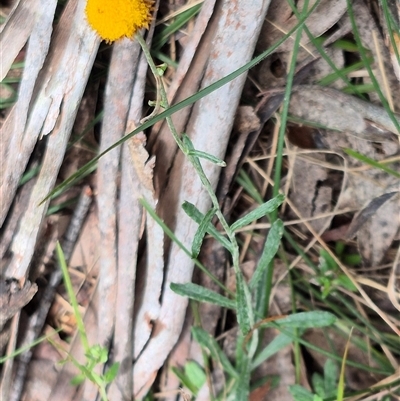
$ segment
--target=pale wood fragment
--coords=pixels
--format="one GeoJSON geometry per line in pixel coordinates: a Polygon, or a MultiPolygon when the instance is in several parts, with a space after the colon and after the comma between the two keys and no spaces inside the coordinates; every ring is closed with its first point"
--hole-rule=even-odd
{"type": "MultiPolygon", "coordinates": [[[[73,58],[75,68],[60,62],[55,65],[69,77],[66,86],[58,99],[62,106],[57,115],[52,132],[48,139],[44,160],[27,209],[21,220],[19,230],[15,236],[12,245],[13,257],[7,269],[7,274],[18,279],[25,277],[33,254],[36,241],[43,218],[46,212],[49,201],[41,203],[46,195],[52,190],[60,167],[63,160],[69,136],[73,126],[80,101],[92,66],[99,42],[97,38],[84,21],[83,13],[85,1],[81,1],[65,13],[69,17],[73,10],[72,21],[69,25],[70,30],[65,32],[67,26],[60,23],[57,27],[68,39],[68,45],[62,49],[65,62],[69,58],[73,58]],[[76,53],[76,45],[71,44],[81,42],[80,51],[76,53]]],[[[44,120],[38,121],[39,115],[47,121],[47,114],[40,107],[41,103],[40,99],[51,100],[55,93],[51,91],[49,87],[43,87],[30,113],[31,118],[28,122],[24,135],[19,137],[20,143],[12,145],[3,183],[2,194],[7,194],[8,202],[12,200],[11,195],[17,184],[30,155],[32,149],[37,139],[44,120]],[[25,149],[22,160],[22,152],[16,151],[16,147],[25,149]]],[[[53,44],[59,52],[61,44],[57,42],[53,44]]],[[[51,77],[51,69],[47,73],[51,77]]],[[[5,205],[5,210],[9,208],[5,205]]]]}
{"type": "MultiPolygon", "coordinates": [[[[101,237],[100,256],[100,273],[99,288],[102,295],[99,307],[99,326],[101,330],[99,337],[101,345],[108,346],[114,329],[117,288],[117,194],[120,148],[115,148],[102,157],[99,161],[97,173],[98,194],[97,199],[99,218],[99,225],[101,237]]],[[[100,152],[102,152],[121,138],[124,134],[131,93],[139,50],[137,44],[127,39],[124,39],[116,43],[113,49],[105,95],[104,117],[101,132],[100,152]]]]}
{"type": "MultiPolygon", "coordinates": [[[[13,18],[26,11],[26,2],[19,3],[15,13],[11,14],[0,36],[0,41],[2,52],[1,62],[8,63],[7,58],[12,55],[11,63],[18,54],[21,36],[28,41],[23,74],[18,93],[18,100],[9,114],[1,131],[0,164],[3,172],[0,185],[1,206],[0,225],[4,221],[10,204],[14,195],[17,183],[38,138],[34,134],[32,137],[24,135],[31,101],[38,76],[49,50],[54,14],[57,2],[53,0],[45,0],[42,8],[37,0],[29,5],[29,13],[34,13],[27,18],[28,23],[19,21],[23,16],[16,17],[20,25],[15,25],[13,18]],[[28,37],[24,37],[24,31],[21,27],[30,28],[28,37]],[[19,151],[14,151],[18,147],[19,151]]],[[[8,71],[7,66],[1,65],[0,72],[8,71]]]]}

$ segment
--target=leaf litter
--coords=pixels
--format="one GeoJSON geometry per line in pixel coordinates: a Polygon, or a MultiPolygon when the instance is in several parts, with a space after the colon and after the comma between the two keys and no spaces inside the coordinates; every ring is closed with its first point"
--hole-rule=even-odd
{"type": "MultiPolygon", "coordinates": [[[[143,135],[123,148],[120,156],[110,153],[100,161],[96,181],[103,173],[104,183],[100,185],[90,178],[98,204],[92,208],[75,248],[71,266],[79,266],[83,281],[76,282],[87,294],[81,299],[90,338],[108,345],[113,335],[115,359],[124,360],[125,367],[109,391],[114,399],[143,395],[152,385],[161,366],[163,379],[156,382],[165,399],[172,399],[177,394],[165,395],[179,384],[169,370],[170,365],[181,367],[189,358],[203,364],[199,348],[189,335],[191,315],[186,313],[186,301],[168,293],[167,283],[190,279],[193,264],[189,257],[177,258],[178,249],[171,250],[159,226],[146,213],[138,201],[142,194],[180,236],[190,236],[193,228],[171,207],[201,192],[192,183],[193,173],[183,174],[188,168],[162,123],[150,131],[148,141],[143,135]],[[108,263],[113,270],[111,274],[96,266],[108,263]],[[110,238],[110,248],[104,245],[104,238],[110,238]],[[108,163],[115,164],[113,177],[108,163]],[[147,329],[139,330],[141,320],[147,329]],[[97,331],[97,325],[110,331],[97,331]],[[175,323],[171,330],[168,318],[175,323]],[[73,262],[79,253],[81,261],[73,262]],[[178,262],[180,270],[172,270],[178,262]]],[[[393,169],[398,169],[399,139],[394,119],[400,120],[398,113],[390,118],[373,90],[359,99],[341,91],[356,83],[372,83],[363,70],[352,73],[351,81],[334,80],[327,88],[317,84],[325,77],[336,72],[304,33],[298,58],[299,75],[291,97],[289,132],[285,150],[285,176],[280,184],[289,197],[283,221],[312,260],[317,261],[320,246],[303,221],[309,220],[312,228],[321,235],[342,227],[348,227],[341,238],[349,252],[360,252],[363,268],[373,267],[384,275],[364,275],[363,280],[377,281],[378,295],[368,291],[373,300],[388,288],[391,302],[398,305],[396,258],[391,256],[399,241],[400,210],[398,179],[350,157],[342,149],[349,148],[383,163],[389,160],[393,169]]],[[[293,41],[289,40],[250,72],[243,91],[220,92],[217,100],[205,97],[200,105],[174,116],[180,131],[200,133],[206,141],[195,145],[207,150],[207,140],[216,148],[210,150],[230,163],[220,179],[218,170],[210,172],[219,184],[220,201],[232,222],[257,205],[248,188],[239,179],[245,170],[261,197],[268,196],[270,183],[258,172],[271,172],[274,146],[273,121],[279,121],[279,112],[293,41]],[[208,121],[217,104],[229,104],[229,111],[219,110],[227,119],[219,122],[217,145],[204,134],[210,130],[213,137],[216,123],[196,126],[204,119],[208,121]],[[246,122],[235,125],[226,157],[224,157],[235,115],[246,122]],[[263,92],[265,97],[258,106],[254,100],[263,92]]],[[[28,189],[37,197],[17,196],[17,183],[29,159],[40,132],[32,128],[32,139],[25,143],[20,169],[12,172],[12,187],[2,187],[8,190],[3,217],[13,238],[10,247],[3,251],[2,273],[21,279],[28,276],[28,267],[38,250],[51,236],[45,234],[47,202],[38,211],[35,206],[54,184],[63,155],[60,149],[65,147],[75,116],[66,106],[75,102],[83,108],[85,82],[80,82],[74,98],[69,98],[67,76],[53,72],[69,57],[75,58],[63,45],[74,46],[60,31],[70,28],[62,18],[72,17],[79,21],[83,1],[71,1],[64,10],[53,37],[47,37],[51,50],[40,50],[45,67],[42,73],[43,85],[35,75],[28,86],[38,85],[38,102],[47,102],[49,90],[54,102],[44,117],[35,106],[29,110],[31,91],[26,91],[6,117],[3,140],[6,146],[12,139],[11,121],[18,109],[40,121],[46,135],[54,126],[60,133],[58,142],[51,137],[45,145],[47,154],[58,153],[59,160],[44,160],[41,174],[53,173],[43,186],[28,189]],[[29,222],[29,240],[18,231],[18,221],[29,222]]],[[[168,92],[170,99],[182,100],[204,84],[203,77],[215,79],[227,63],[207,65],[210,54],[217,59],[221,55],[211,39],[218,28],[210,17],[213,13],[223,20],[212,1],[205,1],[195,22],[177,34],[175,45],[179,47],[181,60],[168,92]]],[[[135,82],[123,83],[118,81],[127,67],[118,64],[125,45],[131,57],[133,43],[128,41],[113,46],[117,81],[108,83],[102,136],[111,143],[133,129],[141,118],[146,74],[145,67],[137,67],[135,82]]],[[[361,1],[354,1],[352,7],[362,43],[374,60],[372,67],[378,83],[395,113],[400,111],[399,96],[398,63],[384,23],[386,39],[381,35],[372,11],[361,1]]],[[[336,43],[340,38],[351,39],[352,26],[346,1],[321,1],[306,25],[315,37],[325,36],[324,50],[338,71],[347,67],[352,56],[336,43]]],[[[95,399],[96,389],[87,384],[77,391],[67,383],[77,371],[65,364],[56,377],[36,374],[50,368],[57,358],[52,354],[47,365],[44,344],[38,348],[31,369],[25,392],[26,399],[95,399]],[[40,394],[34,389],[41,384],[47,389],[40,394]]],[[[258,367],[260,377],[286,377],[277,385],[273,380],[259,387],[260,393],[252,392],[252,399],[292,399],[287,387],[296,381],[290,345],[258,367]]],[[[255,51],[266,50],[298,22],[287,2],[273,1],[263,5],[267,13],[264,25],[260,21],[255,31],[262,30],[255,51]]],[[[241,260],[248,277],[252,276],[269,227],[267,219],[263,219],[254,226],[252,235],[244,233],[241,260]]],[[[229,262],[223,249],[207,237],[199,259],[222,281],[228,277],[229,262]]],[[[223,334],[232,326],[232,317],[221,308],[205,304],[200,306],[204,326],[214,337],[223,334]]],[[[290,313],[288,271],[276,261],[273,314],[290,313]]],[[[364,389],[380,380],[382,376],[361,375],[356,368],[347,382],[350,389],[364,389]]],[[[88,34],[85,52],[80,61],[88,77],[99,42],[88,34]]],[[[298,261],[292,248],[288,247],[287,257],[293,268],[315,282],[316,271],[298,261]]],[[[26,25],[3,71],[7,71],[35,26],[26,25]]],[[[302,361],[304,373],[316,362],[322,367],[325,362],[318,353],[311,353],[312,361],[306,355],[302,361]]],[[[374,368],[378,366],[351,350],[349,359],[374,368]]],[[[238,50],[242,37],[233,29],[229,47],[238,50]]],[[[38,70],[39,60],[26,57],[25,71],[38,70]]],[[[363,315],[367,312],[362,298],[347,292],[348,299],[354,299],[363,315]]],[[[82,352],[76,338],[68,351],[77,359],[82,352]]],[[[389,347],[383,351],[394,366],[399,356],[389,347]]],[[[266,346],[279,334],[268,328],[264,341],[266,346]]],[[[56,296],[49,323],[57,318],[56,308],[63,303],[56,296]]],[[[194,279],[210,288],[212,282],[197,272],[194,279]]],[[[216,389],[225,390],[216,369],[213,378],[216,389]]],[[[309,342],[316,343],[317,331],[308,330],[309,342]]],[[[208,387],[204,386],[197,399],[208,399],[208,387]]],[[[64,349],[69,345],[62,340],[71,333],[64,331],[59,339],[64,349]]],[[[301,383],[307,389],[313,388],[304,374],[301,383]]],[[[235,345],[237,333],[232,327],[230,341],[235,345]]],[[[9,392],[3,375],[2,394],[9,392]]],[[[230,347],[228,337],[221,340],[225,349],[230,347]]],[[[6,166],[14,164],[15,154],[6,162],[6,166]]],[[[19,8],[16,15],[25,15],[26,9],[19,8]]],[[[196,206],[205,209],[207,202],[203,201],[196,206]]],[[[357,265],[351,271],[357,281],[357,265]]],[[[4,35],[14,28],[10,22],[4,35]]],[[[343,349],[336,349],[336,355],[343,355],[343,349]]],[[[40,165],[42,152],[36,150],[40,165]]],[[[76,195],[77,190],[72,188],[69,196],[76,195]]],[[[332,334],[332,341],[337,345],[337,336],[332,334]]],[[[48,251],[50,260],[54,241],[48,251]]],[[[74,146],[86,146],[82,140],[74,146]]],[[[39,275],[46,271],[43,263],[39,275]]],[[[69,169],[65,158],[63,169],[69,169]]],[[[73,78],[74,68],[68,68],[73,78]]]]}

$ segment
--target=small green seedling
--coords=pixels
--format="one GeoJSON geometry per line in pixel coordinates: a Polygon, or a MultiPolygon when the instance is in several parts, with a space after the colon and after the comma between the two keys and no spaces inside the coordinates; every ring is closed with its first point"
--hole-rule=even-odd
{"type": "MultiPolygon", "coordinates": [[[[86,361],[83,365],[70,355],[62,362],[71,361],[81,372],[71,380],[71,384],[78,385],[87,379],[94,383],[98,388],[102,401],[108,401],[106,390],[106,386],[116,378],[119,367],[118,362],[112,364],[104,373],[100,374],[96,372],[98,365],[104,365],[108,359],[108,349],[97,345],[90,346],[88,340],[82,317],[79,310],[79,306],[74,292],[68,271],[63,251],[59,243],[57,243],[56,250],[58,261],[63,274],[64,284],[68,294],[74,313],[80,338],[85,352],[86,361]]],[[[59,346],[49,341],[59,348],[59,346]]]]}

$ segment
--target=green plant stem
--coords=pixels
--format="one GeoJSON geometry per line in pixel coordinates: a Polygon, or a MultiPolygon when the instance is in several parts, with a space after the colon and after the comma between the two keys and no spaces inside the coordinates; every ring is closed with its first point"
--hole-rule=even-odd
{"type": "MultiPolygon", "coordinates": [[[[239,250],[235,235],[230,228],[220,209],[218,201],[213,189],[201,166],[199,167],[198,158],[189,154],[190,149],[185,144],[177,132],[171,117],[166,117],[167,124],[173,136],[175,141],[180,149],[188,158],[195,169],[204,187],[207,191],[211,199],[212,204],[216,210],[216,214],[221,223],[222,226],[232,244],[232,256],[234,263],[235,272],[239,272],[239,250]]],[[[157,81],[157,90],[160,94],[160,105],[163,109],[167,109],[169,106],[167,98],[167,95],[158,70],[155,64],[145,41],[139,33],[135,36],[141,46],[150,68],[157,81]]]]}
{"type": "MultiPolygon", "coordinates": [[[[179,148],[188,159],[194,168],[203,186],[209,194],[212,204],[216,211],[216,215],[218,218],[232,245],[231,250],[232,261],[237,281],[240,280],[241,288],[244,294],[243,298],[248,313],[245,320],[250,323],[244,325],[248,331],[254,323],[254,316],[252,312],[251,298],[248,287],[243,278],[239,265],[239,247],[234,233],[227,222],[220,209],[218,200],[210,182],[204,172],[198,157],[194,155],[190,154],[191,149],[177,132],[170,115],[166,117],[167,124],[179,148]]],[[[144,38],[139,33],[135,36],[141,46],[150,68],[157,82],[157,101],[162,109],[167,109],[169,106],[167,96],[160,74],[160,70],[156,67],[144,38]]],[[[257,345],[257,334],[253,338],[249,348],[251,353],[255,352],[257,345]]],[[[237,313],[239,318],[240,312],[237,313]]]]}
{"type": "MultiPolygon", "coordinates": [[[[296,292],[294,287],[292,271],[289,270],[289,262],[286,253],[284,249],[279,249],[279,256],[284,263],[288,271],[288,279],[290,288],[292,313],[295,314],[297,313],[297,306],[296,292]]],[[[297,384],[301,384],[301,354],[300,345],[296,338],[293,342],[293,346],[294,350],[293,350],[295,370],[295,379],[297,384]]],[[[299,331],[296,327],[294,331],[295,336],[297,337],[301,336],[299,331]]]]}
{"type": "Polygon", "coordinates": [[[82,317],[79,311],[79,307],[72,285],[63,251],[59,242],[57,242],[56,247],[56,252],[60,267],[62,271],[64,283],[72,306],[73,308],[77,326],[80,337],[85,353],[88,353],[90,348],[89,343],[86,332],[82,317]]]}

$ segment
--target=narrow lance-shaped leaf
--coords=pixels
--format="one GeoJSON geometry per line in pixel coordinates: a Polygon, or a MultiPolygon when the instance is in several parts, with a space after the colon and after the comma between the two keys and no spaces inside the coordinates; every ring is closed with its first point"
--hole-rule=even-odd
{"type": "Polygon", "coordinates": [[[239,229],[262,217],[266,216],[267,214],[271,213],[277,209],[283,202],[285,197],[281,193],[274,198],[256,208],[245,216],[241,218],[231,225],[232,232],[239,229]]]}
{"type": "Polygon", "coordinates": [[[328,396],[332,396],[336,394],[337,385],[338,371],[337,364],[331,359],[327,359],[327,360],[324,366],[324,384],[325,390],[328,396]]]}
{"type": "Polygon", "coordinates": [[[221,159],[217,158],[217,157],[205,152],[197,150],[190,150],[188,153],[189,156],[193,156],[199,158],[209,161],[221,167],[225,167],[226,165],[225,161],[224,161],[221,159]]]}
{"type": "MultiPolygon", "coordinates": [[[[197,209],[195,205],[194,205],[189,202],[185,201],[182,205],[182,207],[186,214],[191,218],[197,223],[200,224],[204,219],[204,215],[197,209]]],[[[232,247],[228,239],[223,236],[211,223],[209,223],[206,231],[209,234],[224,246],[227,250],[231,252],[232,247]]]]}
{"type": "Polygon", "coordinates": [[[191,152],[195,151],[195,149],[191,140],[186,134],[182,134],[182,141],[186,148],[185,152],[190,158],[194,166],[197,170],[198,171],[200,170],[204,173],[202,166],[197,156],[189,156],[190,153],[191,152]]]}
{"type": "Polygon", "coordinates": [[[212,219],[215,214],[215,208],[211,208],[203,218],[199,225],[199,226],[195,234],[192,245],[192,258],[196,258],[199,254],[204,237],[207,231],[212,219]]]}
{"type": "Polygon", "coordinates": [[[278,219],[272,225],[267,237],[264,247],[263,252],[261,256],[256,269],[250,281],[249,285],[250,289],[254,288],[259,281],[262,277],[265,270],[276,254],[279,248],[281,239],[283,234],[284,226],[282,221],[278,219]]]}
{"type": "Polygon", "coordinates": [[[115,378],[117,376],[120,364],[119,362],[114,362],[106,372],[104,375],[104,379],[106,383],[111,383],[115,378]]]}
{"type": "Polygon", "coordinates": [[[295,401],[317,401],[314,396],[310,391],[299,385],[295,384],[296,385],[290,385],[289,387],[289,391],[290,393],[293,397],[295,401]]]}
{"type": "Polygon", "coordinates": [[[172,291],[178,294],[200,302],[206,302],[218,305],[225,308],[234,309],[237,307],[235,301],[229,299],[213,291],[206,288],[193,283],[179,284],[175,283],[171,283],[170,287],[172,291]]]}
{"type": "Polygon", "coordinates": [[[399,172],[392,169],[385,164],[378,162],[371,158],[352,149],[348,148],[343,148],[343,151],[349,155],[360,161],[365,163],[366,164],[376,168],[384,171],[392,175],[397,178],[400,178],[400,174],[399,172]]]}
{"type": "Polygon", "coordinates": [[[197,394],[198,390],[206,383],[207,377],[204,371],[203,367],[200,366],[197,362],[193,361],[188,361],[185,365],[184,367],[185,375],[192,383],[196,388],[197,390],[195,394],[197,394]]]}
{"type": "Polygon", "coordinates": [[[237,314],[237,318],[240,329],[243,334],[247,334],[250,330],[253,323],[253,312],[251,304],[251,300],[249,290],[242,274],[239,272],[236,276],[236,296],[237,314]]]}
{"type": "Polygon", "coordinates": [[[280,333],[264,348],[261,351],[252,362],[252,369],[254,369],[269,358],[279,351],[293,342],[292,338],[283,333],[280,333]]]}
{"type": "Polygon", "coordinates": [[[326,327],[332,325],[336,320],[336,316],[329,312],[323,311],[311,311],[309,312],[301,312],[290,315],[282,319],[281,319],[261,325],[264,327],[269,326],[287,328],[297,328],[301,329],[326,327]]]}
{"type": "Polygon", "coordinates": [[[223,351],[222,351],[217,342],[208,332],[199,327],[192,327],[192,334],[194,338],[202,347],[207,349],[210,353],[212,358],[220,362],[223,367],[225,372],[231,375],[232,377],[237,378],[239,377],[238,373],[231,364],[223,351]]]}

